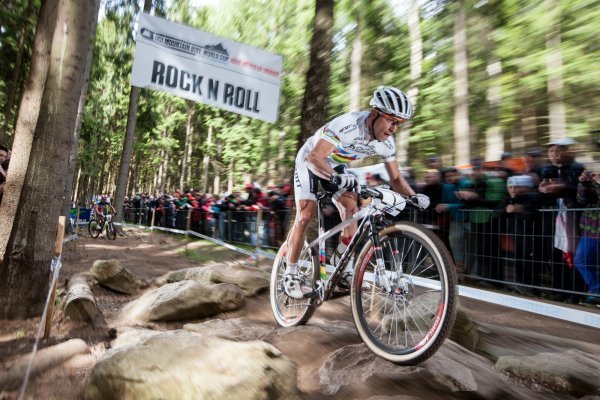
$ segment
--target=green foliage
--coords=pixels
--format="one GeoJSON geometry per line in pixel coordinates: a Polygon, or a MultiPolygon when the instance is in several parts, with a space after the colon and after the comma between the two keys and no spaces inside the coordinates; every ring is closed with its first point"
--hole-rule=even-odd
{"type": "MultiPolygon", "coordinates": [[[[549,9],[550,0],[498,0],[453,2],[433,0],[422,2],[420,23],[423,49],[422,71],[415,117],[410,129],[411,165],[419,168],[425,155],[433,153],[451,155],[454,150],[454,78],[453,9],[458,6],[466,7],[469,63],[469,115],[474,153],[485,154],[486,131],[499,123],[507,146],[524,131],[524,118],[534,118],[535,141],[542,143],[548,135],[548,100],[547,35],[555,27],[561,34],[563,96],[570,135],[588,141],[591,130],[600,128],[600,75],[596,68],[600,46],[597,33],[600,11],[595,0],[556,1],[557,6],[549,9]],[[494,84],[501,88],[501,104],[497,111],[490,105],[488,91],[494,84]],[[494,61],[500,61],[501,72],[495,81],[490,78],[487,68],[494,61]]],[[[221,166],[221,181],[227,180],[227,167],[233,165],[234,186],[249,176],[262,183],[280,183],[291,175],[299,133],[300,115],[308,64],[314,1],[304,0],[261,1],[229,0],[205,7],[193,7],[188,0],[154,1],[155,13],[173,21],[282,55],[283,69],[278,122],[270,124],[146,89],[142,90],[138,106],[134,160],[138,184],[155,191],[158,172],[166,153],[171,160],[168,172],[172,188],[179,185],[189,107],[195,108],[191,182],[199,182],[203,157],[210,156],[209,183],[214,178],[216,164],[221,166]],[[212,145],[206,143],[209,127],[213,129],[212,145]],[[286,171],[284,177],[276,174],[282,169],[286,171]]],[[[103,181],[108,193],[116,177],[109,172],[117,170],[127,118],[130,88],[129,80],[134,50],[133,29],[142,2],[131,0],[108,0],[94,46],[94,60],[83,124],[78,162],[84,176],[103,181]]],[[[390,84],[407,91],[410,86],[410,60],[411,42],[406,21],[408,1],[368,0],[336,1],[329,115],[333,116],[346,111],[349,105],[350,59],[353,38],[360,34],[363,48],[360,105],[366,109],[373,88],[381,84],[390,84]]],[[[16,36],[13,31],[0,31],[0,54],[4,61],[14,56],[16,36]]],[[[19,12],[27,2],[22,1],[0,11],[0,26],[16,26],[19,12]]],[[[10,62],[0,65],[0,103],[4,97],[10,62]]]]}

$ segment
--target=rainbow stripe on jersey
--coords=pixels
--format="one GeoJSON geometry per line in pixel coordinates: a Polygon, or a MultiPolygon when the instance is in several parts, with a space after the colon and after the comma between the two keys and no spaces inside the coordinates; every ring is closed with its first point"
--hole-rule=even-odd
{"type": "Polygon", "coordinates": [[[348,163],[357,159],[359,158],[356,154],[352,154],[344,150],[338,146],[334,152],[330,154],[330,158],[334,161],[338,163],[348,163]]]}

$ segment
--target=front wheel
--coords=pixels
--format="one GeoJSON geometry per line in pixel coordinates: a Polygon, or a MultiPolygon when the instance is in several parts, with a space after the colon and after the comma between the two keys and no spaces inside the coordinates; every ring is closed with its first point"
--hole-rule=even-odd
{"type": "Polygon", "coordinates": [[[400,365],[413,365],[421,363],[430,357],[437,351],[451,331],[456,317],[456,274],[450,254],[439,238],[432,232],[417,224],[409,222],[400,222],[381,230],[379,236],[381,252],[377,251],[371,241],[367,242],[357,258],[351,292],[351,299],[353,319],[360,336],[369,349],[382,358],[400,365]],[[377,254],[381,254],[383,258],[378,265],[377,254]]]}
{"type": "MultiPolygon", "coordinates": [[[[295,299],[286,295],[283,284],[283,278],[286,267],[285,262],[287,258],[288,246],[287,241],[281,245],[274,262],[271,275],[270,286],[270,300],[272,311],[277,323],[283,327],[290,327],[304,324],[308,321],[315,311],[316,305],[315,298],[295,299]]],[[[298,271],[301,276],[305,280],[305,284],[314,287],[315,282],[319,279],[319,261],[315,249],[303,249],[298,265],[298,271]]]]}
{"type": "Polygon", "coordinates": [[[116,238],[116,230],[114,225],[112,221],[110,222],[108,222],[106,226],[106,233],[109,240],[115,240],[116,238]]]}
{"type": "Polygon", "coordinates": [[[89,222],[88,227],[88,231],[91,237],[96,238],[99,236],[102,231],[103,227],[103,224],[94,218],[91,218],[89,222]]]}

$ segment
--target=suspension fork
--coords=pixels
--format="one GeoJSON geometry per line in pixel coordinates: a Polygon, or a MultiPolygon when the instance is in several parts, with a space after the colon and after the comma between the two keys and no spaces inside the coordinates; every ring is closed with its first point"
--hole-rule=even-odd
{"type": "Polygon", "coordinates": [[[391,285],[389,280],[386,274],[384,257],[378,232],[376,228],[375,219],[374,215],[369,216],[370,230],[369,228],[370,239],[373,244],[375,255],[376,262],[375,269],[375,273],[374,280],[380,282],[383,287],[387,292],[391,292],[391,285]]]}

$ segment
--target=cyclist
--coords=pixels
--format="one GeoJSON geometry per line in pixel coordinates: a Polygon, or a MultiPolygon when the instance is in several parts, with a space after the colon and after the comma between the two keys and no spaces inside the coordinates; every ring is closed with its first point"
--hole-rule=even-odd
{"type": "MultiPolygon", "coordinates": [[[[355,175],[346,172],[345,168],[350,161],[374,155],[381,156],[390,179],[390,184],[393,190],[404,195],[416,195],[400,173],[396,160],[394,133],[404,121],[411,118],[413,112],[411,103],[403,92],[393,87],[379,86],[375,91],[369,104],[373,107],[371,111],[351,112],[339,116],[318,129],[314,135],[308,139],[299,152],[296,158],[294,179],[297,215],[289,236],[286,269],[284,276],[284,288],[287,295],[293,298],[299,299],[312,288],[302,287],[297,264],[304,241],[306,229],[314,217],[316,209],[316,194],[319,181],[326,190],[334,191],[333,201],[340,212],[342,220],[350,219],[358,210],[357,199],[358,182],[355,175]],[[332,184],[339,179],[339,185],[332,184]]],[[[331,261],[335,264],[336,258],[343,253],[357,229],[357,224],[352,224],[342,231],[339,244],[331,261]]],[[[342,275],[339,285],[342,289],[349,289],[352,276],[352,265],[347,265],[342,275]]]]}
{"type": "Polygon", "coordinates": [[[104,222],[105,215],[105,211],[110,210],[113,215],[116,215],[116,212],[114,208],[111,204],[109,199],[107,195],[101,195],[100,199],[94,205],[94,210],[97,216],[99,222],[104,222]]]}

